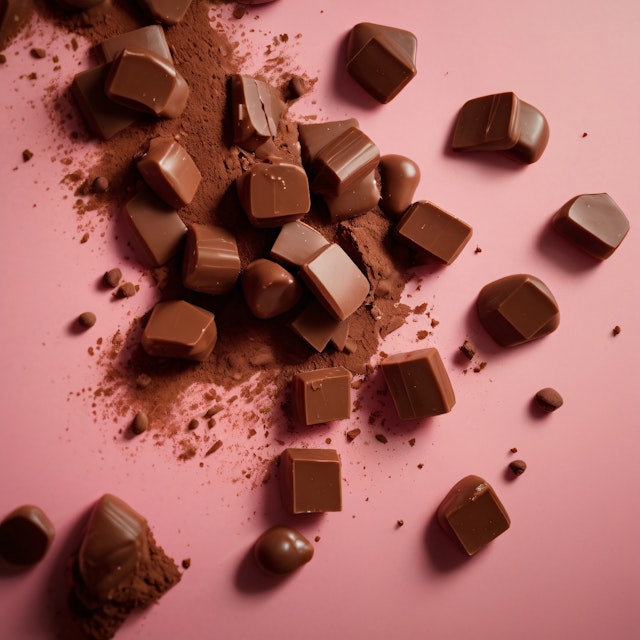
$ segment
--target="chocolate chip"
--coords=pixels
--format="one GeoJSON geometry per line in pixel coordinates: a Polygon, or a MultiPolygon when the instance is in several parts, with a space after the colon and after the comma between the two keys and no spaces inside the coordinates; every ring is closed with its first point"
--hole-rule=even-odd
{"type": "Polygon", "coordinates": [[[144,412],[138,412],[135,416],[132,422],[131,427],[134,434],[139,435],[148,430],[149,423],[148,415],[144,412]]]}
{"type": "Polygon", "coordinates": [[[187,426],[187,429],[191,431],[196,430],[199,425],[199,421],[195,418],[190,420],[187,426]]]}
{"type": "Polygon", "coordinates": [[[91,184],[91,188],[94,193],[102,193],[107,191],[109,187],[109,182],[107,178],[101,176],[94,179],[91,184]]]}
{"type": "Polygon", "coordinates": [[[116,288],[120,282],[122,278],[122,271],[118,268],[113,268],[106,272],[103,277],[103,281],[105,285],[111,288],[116,288]]]}
{"type": "Polygon", "coordinates": [[[360,435],[361,431],[359,428],[355,428],[346,432],[346,436],[349,442],[353,441],[354,439],[360,435]]]}
{"type": "Polygon", "coordinates": [[[466,338],[464,342],[459,348],[461,352],[468,360],[472,360],[476,353],[475,347],[471,341],[466,338]]]}
{"type": "Polygon", "coordinates": [[[28,149],[24,149],[22,153],[22,157],[24,162],[28,162],[34,155],[34,153],[28,149]]]}
{"type": "Polygon", "coordinates": [[[384,444],[388,444],[388,440],[384,434],[376,434],[375,436],[376,440],[384,444]]]}
{"type": "Polygon", "coordinates": [[[536,393],[535,398],[537,405],[544,411],[548,413],[555,411],[563,405],[563,399],[559,392],[552,388],[544,388],[536,393]]]}
{"type": "Polygon", "coordinates": [[[618,325],[617,325],[613,327],[612,333],[615,337],[616,336],[621,333],[621,327],[618,325]]]}
{"type": "Polygon", "coordinates": [[[78,320],[79,324],[85,328],[89,328],[95,325],[96,321],[96,315],[91,312],[84,312],[79,315],[78,320]]]}
{"type": "Polygon", "coordinates": [[[517,447],[512,447],[510,450],[511,453],[516,453],[518,451],[517,447]]]}
{"type": "Polygon", "coordinates": [[[221,440],[217,440],[207,451],[205,454],[205,457],[210,455],[214,453],[219,449],[221,448],[223,444],[221,440]]]}
{"type": "Polygon", "coordinates": [[[181,564],[182,564],[183,569],[189,569],[191,565],[191,559],[189,558],[185,558],[187,559],[183,559],[181,564]]]}
{"type": "Polygon", "coordinates": [[[525,471],[527,467],[526,463],[522,460],[514,460],[509,465],[510,470],[517,476],[521,475],[525,471]]]}
{"type": "Polygon", "coordinates": [[[91,235],[87,232],[85,232],[81,238],[80,241],[81,244],[87,243],[91,235]]]}

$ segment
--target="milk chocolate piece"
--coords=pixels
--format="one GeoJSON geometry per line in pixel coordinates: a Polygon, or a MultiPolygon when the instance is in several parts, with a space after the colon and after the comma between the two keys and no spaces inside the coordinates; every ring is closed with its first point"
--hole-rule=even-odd
{"type": "Polygon", "coordinates": [[[252,225],[258,228],[277,227],[302,217],[310,209],[310,198],[308,180],[305,171],[297,165],[279,161],[266,161],[255,164],[238,178],[236,182],[238,195],[243,208],[252,225]]]}
{"type": "Polygon", "coordinates": [[[557,303],[552,293],[542,281],[532,275],[524,274],[517,274],[502,278],[487,285],[481,291],[477,300],[477,309],[481,323],[498,344],[509,347],[521,344],[548,335],[558,327],[560,316],[557,303]]]}
{"type": "Polygon", "coordinates": [[[331,336],[330,341],[337,351],[345,351],[349,343],[349,338],[351,319],[350,317],[340,323],[338,327],[331,336]]]}
{"type": "Polygon", "coordinates": [[[351,76],[375,99],[384,104],[392,100],[408,83],[417,74],[416,61],[417,39],[411,32],[397,28],[369,23],[358,23],[350,32],[347,44],[347,69],[351,76]]]}
{"type": "Polygon", "coordinates": [[[161,23],[169,25],[173,25],[181,21],[193,0],[138,0],[140,4],[144,7],[155,20],[161,23]]]}
{"type": "Polygon", "coordinates": [[[301,286],[293,276],[280,265],[272,261],[264,259],[258,259],[247,266],[242,275],[241,282],[245,300],[253,315],[262,319],[272,318],[292,309],[300,299],[303,291],[301,286]]]}
{"type": "Polygon", "coordinates": [[[381,157],[379,165],[381,188],[380,208],[389,215],[401,216],[413,202],[413,197],[420,180],[420,169],[414,161],[404,156],[395,154],[389,154],[381,157]]]}
{"type": "Polygon", "coordinates": [[[521,460],[515,460],[509,463],[509,468],[513,474],[517,476],[522,475],[526,471],[527,465],[525,461],[521,460]]]}
{"type": "Polygon", "coordinates": [[[287,575],[298,569],[312,559],[315,550],[312,543],[296,530],[287,526],[276,526],[267,530],[259,537],[254,546],[254,557],[259,567],[267,573],[275,575],[287,575]]]}
{"type": "Polygon", "coordinates": [[[105,85],[109,72],[110,64],[105,64],[76,74],[71,85],[71,91],[86,122],[93,134],[106,140],[111,138],[138,120],[142,117],[140,113],[111,101],[105,93],[105,85]]]}
{"type": "Polygon", "coordinates": [[[190,203],[195,195],[202,178],[201,174],[192,158],[182,146],[172,138],[166,137],[161,137],[150,140],[148,151],[137,163],[138,170],[149,187],[163,200],[169,205],[177,209],[190,203]]]}
{"type": "Polygon", "coordinates": [[[294,221],[283,225],[271,250],[270,257],[286,266],[293,267],[300,267],[305,263],[321,249],[330,243],[319,231],[300,221],[294,221]]]}
{"type": "Polygon", "coordinates": [[[0,51],[6,48],[13,39],[28,22],[33,12],[34,4],[33,0],[0,0],[0,51]]]}
{"type": "Polygon", "coordinates": [[[233,139],[234,143],[249,151],[253,151],[275,136],[284,110],[284,104],[273,87],[248,75],[234,74],[231,79],[231,91],[233,130],[233,139]]]}
{"type": "Polygon", "coordinates": [[[339,195],[335,196],[325,194],[323,198],[329,211],[331,223],[335,223],[364,214],[372,210],[377,204],[380,198],[380,192],[376,176],[376,172],[372,171],[369,175],[355,185],[350,189],[339,195]]]}
{"type": "Polygon", "coordinates": [[[551,413],[559,408],[563,405],[563,399],[560,393],[552,388],[548,387],[542,389],[537,392],[534,398],[537,406],[547,413],[551,413]]]}
{"type": "Polygon", "coordinates": [[[241,264],[236,239],[232,233],[222,227],[192,223],[187,228],[186,244],[183,261],[182,281],[185,287],[197,291],[217,295],[225,294],[231,291],[240,274],[241,264]]]}
{"type": "Polygon", "coordinates": [[[319,151],[328,144],[352,127],[359,127],[358,119],[352,118],[347,120],[308,124],[302,123],[298,125],[299,140],[301,148],[301,154],[303,162],[306,168],[311,168],[319,151]]]}
{"type": "Polygon", "coordinates": [[[281,495],[284,508],[290,514],[342,511],[341,485],[342,481],[340,456],[334,449],[307,449],[289,448],[284,450],[280,456],[279,474],[281,495]]]}
{"type": "Polygon", "coordinates": [[[450,380],[438,351],[433,347],[396,354],[386,357],[380,364],[386,383],[400,419],[413,419],[434,416],[450,412],[456,402],[454,393],[450,380]]]}
{"type": "Polygon", "coordinates": [[[486,481],[475,475],[470,475],[457,482],[446,496],[438,508],[437,517],[442,527],[453,539],[458,541],[470,557],[510,527],[510,519],[505,509],[492,488],[486,481]]]}
{"type": "Polygon", "coordinates": [[[69,11],[84,11],[91,8],[103,3],[106,0],[55,0],[59,6],[69,11]]]}
{"type": "Polygon", "coordinates": [[[300,372],[293,377],[293,402],[294,410],[299,420],[307,426],[317,424],[350,418],[351,412],[350,387],[352,377],[350,372],[342,366],[332,367],[300,372]]]}
{"type": "Polygon", "coordinates": [[[338,320],[326,311],[324,307],[316,300],[312,300],[294,319],[289,326],[295,333],[315,349],[319,352],[323,351],[335,334],[339,335],[342,330],[344,321],[338,320]]]}
{"type": "Polygon", "coordinates": [[[35,564],[44,558],[52,543],[55,535],[55,529],[49,518],[39,507],[31,505],[24,505],[17,508],[6,516],[0,523],[0,558],[9,564],[23,566],[35,564]]]}
{"type": "Polygon", "coordinates": [[[630,226],[629,221],[623,212],[607,193],[578,195],[567,202],[552,218],[552,225],[555,230],[578,247],[596,259],[603,260],[611,256],[621,243],[629,231],[630,226]]]}
{"type": "Polygon", "coordinates": [[[100,43],[99,49],[105,61],[110,62],[114,60],[123,50],[132,48],[150,51],[165,59],[173,65],[173,61],[163,28],[157,24],[143,27],[109,39],[100,43]]]}
{"type": "Polygon", "coordinates": [[[472,234],[472,229],[466,223],[433,204],[425,201],[420,201],[413,204],[402,217],[395,229],[395,237],[400,241],[415,250],[423,253],[440,263],[451,264],[460,253],[469,240],[472,234]]]}
{"type": "Polygon", "coordinates": [[[124,207],[125,218],[129,224],[137,241],[137,248],[141,258],[151,266],[156,267],[161,266],[167,262],[180,251],[187,228],[176,211],[159,199],[147,189],[143,188],[124,207]]]}
{"type": "Polygon", "coordinates": [[[188,100],[189,90],[187,83],[168,60],[150,51],[132,47],[121,51],[112,63],[105,84],[105,92],[108,98],[129,108],[162,117],[173,118],[177,117],[183,112],[188,100]]]}
{"type": "Polygon", "coordinates": [[[377,167],[380,156],[379,150],[372,140],[358,128],[352,126],[326,145],[316,154],[312,167],[315,176],[311,184],[311,190],[315,193],[326,194],[332,196],[340,195],[351,189],[368,175],[377,167]]]}
{"type": "Polygon", "coordinates": [[[368,295],[370,286],[368,280],[342,248],[338,244],[333,243],[322,249],[306,263],[301,267],[300,276],[324,307],[335,317],[340,320],[344,320],[352,314],[364,301],[368,295]]]}
{"type": "Polygon", "coordinates": [[[217,330],[213,314],[206,310],[181,300],[159,302],[154,308],[142,335],[141,343],[146,352],[154,356],[188,359],[202,362],[207,359],[213,350],[217,340],[217,330]]]}

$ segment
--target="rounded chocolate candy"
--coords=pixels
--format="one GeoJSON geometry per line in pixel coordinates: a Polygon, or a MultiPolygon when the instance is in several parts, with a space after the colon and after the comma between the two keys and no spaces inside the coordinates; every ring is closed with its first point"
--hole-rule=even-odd
{"type": "Polygon", "coordinates": [[[259,567],[268,574],[285,575],[293,572],[311,560],[314,552],[314,547],[303,535],[293,528],[286,526],[275,526],[263,533],[254,545],[254,557],[259,567]]]}
{"type": "Polygon", "coordinates": [[[53,540],[55,533],[54,527],[47,515],[37,506],[29,505],[24,505],[11,512],[0,524],[0,557],[7,562],[14,565],[31,565],[41,560],[46,554],[53,540]]]}
{"type": "Polygon", "coordinates": [[[242,275],[241,284],[246,303],[253,314],[257,317],[263,319],[272,318],[292,309],[299,300],[302,294],[302,287],[290,273],[280,265],[272,261],[264,259],[258,259],[247,266],[242,275]]]}
{"type": "Polygon", "coordinates": [[[414,195],[420,180],[420,169],[414,161],[404,156],[395,154],[390,154],[381,157],[379,165],[381,184],[381,195],[380,206],[386,214],[401,216],[413,202],[414,195]]]}

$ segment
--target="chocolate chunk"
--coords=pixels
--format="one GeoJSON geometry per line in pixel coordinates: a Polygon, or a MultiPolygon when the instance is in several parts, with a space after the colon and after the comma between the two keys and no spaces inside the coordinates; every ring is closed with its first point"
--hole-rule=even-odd
{"type": "Polygon", "coordinates": [[[279,264],[265,259],[258,259],[247,266],[242,275],[241,284],[245,300],[250,310],[256,317],[264,319],[271,318],[291,310],[301,298],[302,288],[295,278],[279,264]]]}
{"type": "Polygon", "coordinates": [[[350,317],[340,323],[338,327],[331,336],[330,341],[337,351],[345,351],[349,342],[349,336],[351,321],[351,317],[350,317]]]}
{"type": "Polygon", "coordinates": [[[290,514],[342,511],[341,482],[342,484],[340,456],[334,449],[306,449],[288,448],[283,451],[280,457],[279,473],[281,496],[285,510],[290,514]]]}
{"type": "Polygon", "coordinates": [[[369,292],[369,284],[368,280],[339,245],[332,243],[322,250],[301,267],[300,276],[324,307],[335,317],[340,320],[344,320],[354,312],[364,301],[369,292]]]}
{"type": "Polygon", "coordinates": [[[300,76],[294,75],[289,80],[287,83],[287,87],[286,92],[287,96],[287,100],[292,101],[298,99],[308,91],[307,83],[304,78],[300,76]]]}
{"type": "Polygon", "coordinates": [[[555,230],[588,254],[599,260],[603,260],[611,256],[626,236],[630,227],[629,221],[623,212],[609,195],[605,193],[599,194],[586,194],[577,196],[568,201],[552,218],[552,225],[555,230]]]}
{"type": "Polygon", "coordinates": [[[298,569],[312,559],[314,552],[313,546],[299,531],[287,526],[276,526],[267,530],[259,537],[254,546],[254,557],[259,567],[268,574],[287,575],[298,569]]]}
{"type": "Polygon", "coordinates": [[[34,154],[33,152],[28,149],[24,149],[22,153],[23,162],[27,162],[33,158],[34,154]]]}
{"type": "Polygon", "coordinates": [[[143,433],[148,430],[149,424],[149,420],[148,416],[145,412],[139,411],[141,412],[137,412],[131,424],[131,428],[134,434],[139,435],[143,433]]]}
{"type": "Polygon", "coordinates": [[[459,113],[454,130],[452,148],[456,150],[479,151],[502,151],[512,159],[525,163],[533,163],[539,159],[547,146],[549,135],[549,126],[543,114],[533,106],[520,100],[512,91],[473,99],[465,103],[459,113]]]}
{"type": "Polygon", "coordinates": [[[138,253],[143,261],[154,267],[161,266],[166,263],[181,250],[187,228],[176,211],[158,198],[149,189],[143,188],[139,193],[126,203],[124,208],[125,218],[129,224],[136,240],[138,253]]]}
{"type": "Polygon", "coordinates": [[[469,360],[472,360],[476,353],[475,347],[470,340],[466,339],[463,344],[459,348],[460,352],[469,360]]]}
{"type": "Polygon", "coordinates": [[[450,264],[456,259],[468,242],[472,234],[472,229],[469,225],[440,208],[429,202],[420,201],[413,204],[402,217],[395,228],[394,234],[399,241],[415,250],[424,254],[440,263],[450,264]]]}
{"type": "Polygon", "coordinates": [[[304,264],[322,248],[328,246],[329,242],[319,231],[300,221],[294,221],[283,225],[270,252],[270,257],[286,266],[293,267],[299,267],[304,264]]]}
{"type": "Polygon", "coordinates": [[[181,21],[191,4],[192,0],[139,0],[140,4],[145,8],[154,19],[161,23],[169,25],[173,25],[181,21]]]}
{"type": "Polygon", "coordinates": [[[361,429],[357,428],[355,428],[346,432],[346,436],[349,442],[351,442],[361,434],[361,429]]]}
{"type": "Polygon", "coordinates": [[[102,176],[99,176],[94,179],[91,184],[91,190],[95,193],[103,193],[109,190],[109,182],[107,178],[102,176]]]}
{"type": "Polygon", "coordinates": [[[172,138],[160,137],[150,140],[148,151],[137,163],[137,168],[145,181],[152,191],[170,206],[178,209],[190,203],[193,199],[202,178],[201,174],[192,158],[183,147],[172,138]]]}
{"type": "Polygon", "coordinates": [[[198,361],[205,361],[211,353],[217,340],[217,330],[213,313],[181,300],[159,302],[154,308],[142,335],[141,343],[146,352],[154,356],[188,359],[198,361]]]}
{"type": "Polygon", "coordinates": [[[133,283],[129,282],[123,282],[119,287],[115,294],[116,298],[129,298],[135,295],[137,291],[136,287],[133,283]]]}
{"type": "Polygon", "coordinates": [[[312,300],[293,320],[289,325],[293,332],[295,333],[315,349],[319,352],[323,351],[333,337],[341,332],[344,321],[339,320],[327,312],[323,306],[316,300],[312,300]]]}
{"type": "Polygon", "coordinates": [[[33,12],[34,6],[33,0],[0,0],[0,51],[6,48],[13,39],[19,32],[29,21],[33,12]]]}
{"type": "Polygon", "coordinates": [[[118,268],[113,268],[106,272],[103,277],[103,281],[105,285],[111,288],[117,287],[120,282],[122,277],[122,271],[118,268]]]}
{"type": "Polygon", "coordinates": [[[509,463],[509,468],[513,473],[513,474],[517,476],[522,475],[525,471],[527,467],[526,463],[522,460],[515,460],[509,463]]]}
{"type": "Polygon", "coordinates": [[[381,187],[381,194],[380,207],[386,214],[401,216],[413,202],[413,197],[419,183],[421,174],[418,165],[412,160],[404,156],[395,154],[390,154],[381,157],[379,164],[381,187]]]}
{"type": "Polygon", "coordinates": [[[78,321],[80,325],[86,328],[89,328],[95,325],[96,321],[96,315],[91,312],[82,312],[78,317],[78,321]]]}
{"type": "Polygon", "coordinates": [[[298,129],[302,160],[304,165],[309,169],[311,168],[319,151],[346,131],[353,127],[358,127],[359,123],[356,119],[352,118],[347,120],[308,124],[302,123],[298,125],[298,129]]]}
{"type": "Polygon", "coordinates": [[[239,276],[241,265],[236,239],[232,233],[222,227],[192,223],[187,228],[186,244],[184,253],[182,277],[184,286],[193,290],[216,295],[226,294],[231,291],[239,276]]]}
{"type": "Polygon", "coordinates": [[[347,44],[347,69],[350,74],[370,95],[383,104],[387,103],[399,93],[417,73],[416,62],[417,39],[411,32],[397,28],[369,23],[358,23],[350,32],[347,44]]]}
{"type": "Polygon", "coordinates": [[[434,348],[428,348],[388,356],[381,363],[382,371],[400,419],[412,419],[433,416],[449,412],[455,404],[455,395],[449,378],[438,351],[434,348]]]}
{"type": "Polygon", "coordinates": [[[8,514],[0,523],[0,557],[7,563],[21,566],[34,564],[43,559],[52,544],[55,534],[55,529],[49,518],[39,507],[31,505],[23,505],[8,514]]]}
{"type": "Polygon", "coordinates": [[[112,63],[105,84],[105,92],[108,98],[126,107],[161,117],[172,118],[178,117],[185,109],[189,95],[189,88],[186,82],[169,61],[148,50],[136,48],[129,48],[121,51],[112,63]]]}
{"type": "Polygon", "coordinates": [[[322,197],[329,211],[331,223],[336,223],[348,219],[362,215],[370,211],[377,205],[380,198],[380,191],[375,171],[372,171],[369,175],[349,189],[339,195],[334,196],[326,194],[322,197]]]}
{"type": "Polygon", "coordinates": [[[551,413],[559,408],[563,405],[563,398],[559,392],[552,388],[548,387],[542,389],[537,392],[534,398],[537,406],[547,413],[551,413]]]}
{"type": "Polygon", "coordinates": [[[293,378],[293,401],[294,411],[300,421],[306,426],[350,418],[351,412],[350,387],[352,377],[350,372],[342,366],[298,372],[293,378]]]}
{"type": "Polygon", "coordinates": [[[622,330],[620,326],[616,324],[612,330],[612,334],[615,336],[619,335],[620,334],[622,330]]]}
{"type": "Polygon", "coordinates": [[[125,49],[135,48],[150,51],[165,59],[173,65],[173,61],[163,28],[159,25],[150,25],[123,34],[109,39],[100,43],[99,49],[106,62],[111,62],[125,49]]]}
{"type": "Polygon", "coordinates": [[[558,327],[560,318],[557,302],[548,287],[536,277],[526,274],[517,274],[502,278],[487,285],[481,291],[477,300],[477,310],[481,323],[498,344],[508,347],[518,345],[550,334],[558,327]]]}
{"type": "Polygon", "coordinates": [[[437,517],[442,527],[453,539],[458,541],[470,557],[510,527],[510,519],[505,509],[492,488],[486,481],[476,475],[470,475],[457,482],[446,496],[438,508],[437,517]]]}
{"type": "Polygon", "coordinates": [[[309,211],[310,205],[309,185],[306,173],[300,166],[284,162],[271,160],[254,164],[250,169],[239,177],[236,182],[238,195],[243,208],[252,225],[257,228],[276,227],[300,218],[309,211]]]}

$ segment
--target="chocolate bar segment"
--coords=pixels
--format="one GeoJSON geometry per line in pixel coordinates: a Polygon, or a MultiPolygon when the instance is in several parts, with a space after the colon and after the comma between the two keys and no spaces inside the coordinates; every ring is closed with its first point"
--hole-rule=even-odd
{"type": "Polygon", "coordinates": [[[300,299],[303,291],[301,286],[293,276],[280,265],[272,261],[264,259],[258,259],[247,266],[242,275],[241,283],[244,297],[248,307],[255,316],[262,319],[272,318],[282,314],[292,309],[300,299]]]}
{"type": "Polygon", "coordinates": [[[310,169],[319,151],[346,131],[353,127],[359,127],[358,119],[353,118],[345,120],[337,121],[332,121],[321,123],[302,123],[298,125],[299,140],[301,148],[302,163],[310,169]]]}
{"type": "Polygon", "coordinates": [[[34,4],[33,0],[0,0],[0,51],[6,48],[13,39],[26,24],[30,19],[34,8],[34,4]]]}
{"type": "Polygon", "coordinates": [[[295,414],[300,421],[306,426],[350,418],[351,412],[350,389],[352,376],[348,370],[340,366],[300,372],[295,375],[293,381],[293,402],[295,414]]]}
{"type": "Polygon", "coordinates": [[[191,4],[192,0],[138,0],[154,19],[164,24],[173,25],[181,21],[185,14],[191,4]]]}
{"type": "Polygon", "coordinates": [[[336,336],[340,336],[343,330],[343,324],[349,320],[342,321],[337,319],[332,315],[328,313],[325,308],[315,299],[302,309],[289,325],[292,331],[311,346],[318,352],[322,352],[332,339],[336,336]]]}
{"type": "Polygon", "coordinates": [[[267,530],[259,537],[254,546],[254,557],[259,567],[268,574],[279,575],[287,575],[298,569],[312,559],[314,552],[314,546],[299,531],[287,526],[276,526],[267,530]]]}
{"type": "Polygon", "coordinates": [[[23,566],[35,564],[45,557],[53,541],[55,534],[55,529],[50,519],[39,507],[32,505],[23,505],[8,514],[0,523],[0,558],[9,564],[23,566]]]}
{"type": "Polygon", "coordinates": [[[479,476],[468,475],[453,486],[440,505],[437,512],[437,517],[439,522],[448,535],[458,542],[466,553],[470,556],[474,554],[510,527],[510,519],[504,507],[491,486],[479,476]]]}
{"type": "Polygon", "coordinates": [[[567,202],[552,218],[552,225],[555,230],[585,252],[599,260],[604,260],[611,256],[626,236],[630,227],[629,221],[623,212],[607,193],[578,195],[567,202]]]}
{"type": "Polygon", "coordinates": [[[150,51],[165,59],[173,65],[173,61],[163,28],[159,25],[150,25],[123,34],[109,39],[100,43],[99,49],[103,57],[106,62],[111,62],[125,49],[135,48],[150,51]]]}
{"type": "Polygon", "coordinates": [[[283,505],[286,511],[291,514],[326,512],[342,511],[342,497],[341,486],[342,482],[340,457],[334,449],[309,449],[289,448],[284,450],[280,456],[279,474],[281,495],[283,505]]]}
{"type": "Polygon", "coordinates": [[[381,157],[379,165],[381,188],[380,208],[387,214],[399,216],[403,214],[413,202],[414,195],[420,180],[420,169],[414,161],[404,156],[396,154],[389,154],[381,157]]]}
{"type": "Polygon", "coordinates": [[[560,315],[557,303],[549,288],[538,278],[527,274],[516,274],[502,278],[487,285],[481,291],[477,300],[478,315],[483,326],[499,345],[510,347],[543,337],[553,332],[559,325],[560,315]]]}
{"type": "Polygon", "coordinates": [[[321,249],[330,243],[319,231],[300,221],[294,221],[283,225],[270,252],[270,257],[286,266],[293,267],[300,267],[305,263],[321,249]]]}

